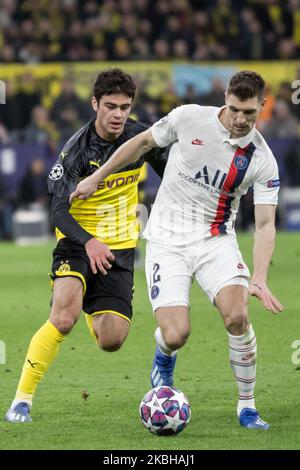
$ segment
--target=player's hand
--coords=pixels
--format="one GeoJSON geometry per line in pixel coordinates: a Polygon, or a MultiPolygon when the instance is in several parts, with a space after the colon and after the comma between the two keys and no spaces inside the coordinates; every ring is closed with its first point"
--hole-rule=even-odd
{"type": "Polygon", "coordinates": [[[248,290],[250,295],[257,297],[261,301],[265,308],[275,314],[279,313],[279,312],[283,311],[284,307],[275,296],[274,296],[265,283],[252,280],[248,290]]]}
{"type": "Polygon", "coordinates": [[[86,199],[90,197],[97,189],[98,185],[98,181],[96,181],[94,177],[93,179],[93,174],[80,182],[77,186],[74,192],[70,195],[69,199],[69,203],[71,204],[74,198],[82,199],[86,199]]]}
{"type": "Polygon", "coordinates": [[[98,269],[103,275],[106,275],[108,270],[112,267],[111,262],[115,259],[109,248],[106,244],[102,243],[96,239],[92,237],[85,245],[85,249],[90,261],[91,270],[95,275],[98,269]]]}

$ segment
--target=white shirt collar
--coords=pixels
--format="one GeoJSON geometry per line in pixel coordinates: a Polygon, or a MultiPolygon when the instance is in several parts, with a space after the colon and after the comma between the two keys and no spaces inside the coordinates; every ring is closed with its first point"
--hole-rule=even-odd
{"type": "Polygon", "coordinates": [[[220,121],[219,116],[222,110],[226,108],[226,106],[221,107],[217,109],[214,116],[215,121],[218,129],[221,134],[222,134],[224,143],[226,141],[228,141],[232,146],[236,145],[240,147],[240,148],[244,148],[246,146],[253,140],[255,133],[256,127],[255,129],[255,125],[248,134],[242,137],[238,138],[230,138],[230,134],[229,132],[220,121]]]}

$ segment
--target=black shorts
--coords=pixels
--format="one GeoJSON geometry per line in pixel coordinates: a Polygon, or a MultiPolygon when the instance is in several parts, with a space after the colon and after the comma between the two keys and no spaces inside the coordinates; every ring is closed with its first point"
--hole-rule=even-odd
{"type": "Polygon", "coordinates": [[[112,250],[115,260],[111,263],[112,267],[108,270],[107,275],[102,275],[99,271],[95,275],[91,270],[89,259],[83,247],[63,237],[58,243],[53,252],[53,258],[51,278],[54,279],[68,276],[79,278],[82,282],[84,290],[83,307],[83,311],[88,314],[92,314],[98,312],[106,311],[123,316],[130,321],[132,314],[132,307],[134,271],[134,248],[123,249],[119,250],[112,250]]]}

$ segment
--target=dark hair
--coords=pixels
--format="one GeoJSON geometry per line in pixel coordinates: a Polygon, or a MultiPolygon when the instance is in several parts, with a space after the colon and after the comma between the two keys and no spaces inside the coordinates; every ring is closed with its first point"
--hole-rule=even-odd
{"type": "Polygon", "coordinates": [[[239,100],[244,101],[251,98],[258,97],[259,101],[262,101],[264,97],[265,82],[261,76],[255,72],[246,70],[237,73],[230,79],[227,90],[227,94],[234,94],[239,100]]]}
{"type": "Polygon", "coordinates": [[[103,95],[119,94],[123,94],[133,99],[135,95],[136,89],[136,85],[133,80],[132,77],[124,72],[119,68],[110,68],[112,69],[107,69],[100,73],[98,75],[95,80],[93,88],[93,95],[98,103],[103,95]]]}

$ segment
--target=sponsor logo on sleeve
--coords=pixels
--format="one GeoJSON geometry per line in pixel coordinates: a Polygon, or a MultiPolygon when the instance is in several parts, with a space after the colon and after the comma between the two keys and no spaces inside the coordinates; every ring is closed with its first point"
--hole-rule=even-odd
{"type": "Polygon", "coordinates": [[[268,188],[279,187],[280,185],[280,180],[278,179],[274,179],[276,180],[270,180],[267,182],[267,186],[268,188]]]}

